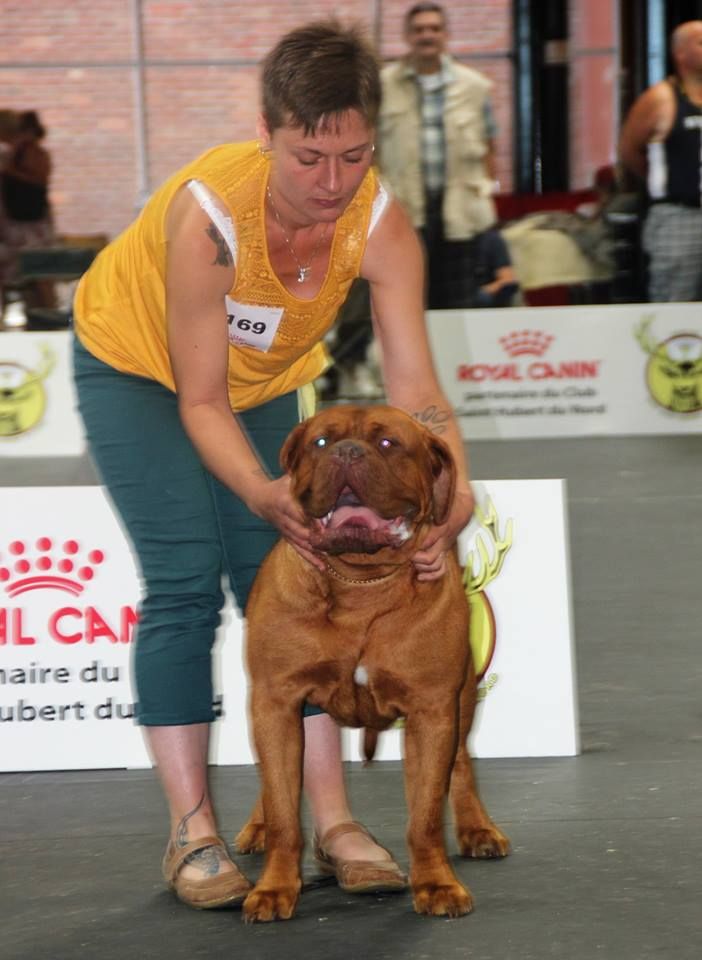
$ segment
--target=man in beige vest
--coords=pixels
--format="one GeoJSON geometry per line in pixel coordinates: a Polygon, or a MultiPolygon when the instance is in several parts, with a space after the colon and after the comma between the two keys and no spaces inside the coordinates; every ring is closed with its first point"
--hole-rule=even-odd
{"type": "Polygon", "coordinates": [[[495,183],[494,152],[495,128],[490,100],[491,82],[480,73],[455,61],[445,53],[447,33],[446,12],[437,3],[424,2],[413,5],[405,15],[405,36],[409,49],[408,56],[382,70],[383,98],[379,127],[379,163],[383,176],[423,236],[428,256],[428,306],[434,309],[470,306],[475,284],[472,267],[472,239],[493,225],[497,217],[492,197],[495,183]]]}

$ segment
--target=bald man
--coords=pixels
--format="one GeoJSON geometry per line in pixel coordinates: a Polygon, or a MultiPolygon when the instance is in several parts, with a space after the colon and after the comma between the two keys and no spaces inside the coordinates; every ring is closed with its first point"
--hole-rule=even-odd
{"type": "Polygon", "coordinates": [[[676,73],[646,90],[634,103],[624,123],[620,143],[620,158],[624,166],[646,181],[651,204],[643,231],[643,245],[650,257],[649,272],[649,298],[652,302],[702,300],[702,21],[689,21],[678,26],[671,36],[671,47],[676,73]]]}

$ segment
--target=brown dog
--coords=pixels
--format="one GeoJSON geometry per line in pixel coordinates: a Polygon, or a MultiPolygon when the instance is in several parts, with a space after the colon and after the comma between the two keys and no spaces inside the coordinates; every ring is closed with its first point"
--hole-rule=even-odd
{"type": "Polygon", "coordinates": [[[250,677],[253,732],[262,778],[263,822],[256,812],[237,839],[240,852],[266,848],[265,868],[243,906],[245,920],[257,922],[292,916],[301,887],[300,862],[303,843],[299,815],[303,742],[302,707],[305,701],[320,706],[342,725],[378,731],[405,717],[405,779],[409,815],[408,838],[414,908],[419,913],[456,916],[470,912],[473,900],[448,863],[443,836],[443,807],[448,785],[459,849],[464,857],[504,857],[510,842],[490,820],[478,797],[466,745],[476,702],[476,684],[468,640],[469,611],[457,559],[450,554],[447,574],[435,581],[418,582],[411,560],[428,526],[445,522],[455,490],[455,467],[446,444],[407,415],[395,408],[343,406],[327,409],[294,429],[281,451],[281,463],[291,476],[293,493],[311,521],[316,549],[326,558],[324,573],[303,559],[287,541],[279,541],[261,567],[247,606],[247,658],[250,677]]]}

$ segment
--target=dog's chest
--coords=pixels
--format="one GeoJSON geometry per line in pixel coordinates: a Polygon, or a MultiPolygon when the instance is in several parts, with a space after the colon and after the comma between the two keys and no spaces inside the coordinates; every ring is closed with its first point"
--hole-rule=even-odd
{"type": "Polygon", "coordinates": [[[337,662],[334,678],[317,690],[314,700],[339,722],[348,726],[365,726],[382,727],[388,725],[404,713],[405,685],[392,670],[380,665],[371,658],[366,659],[362,656],[360,660],[353,658],[343,658],[337,662]]]}
{"type": "Polygon", "coordinates": [[[353,676],[354,683],[358,686],[367,687],[369,680],[368,670],[363,664],[359,664],[354,671],[353,676]]]}
{"type": "Polygon", "coordinates": [[[418,668],[418,650],[424,646],[424,629],[416,625],[422,620],[413,591],[392,583],[393,589],[381,585],[336,591],[322,623],[317,624],[318,661],[330,669],[316,690],[320,706],[345,725],[383,727],[405,714],[410,700],[408,679],[418,668]]]}

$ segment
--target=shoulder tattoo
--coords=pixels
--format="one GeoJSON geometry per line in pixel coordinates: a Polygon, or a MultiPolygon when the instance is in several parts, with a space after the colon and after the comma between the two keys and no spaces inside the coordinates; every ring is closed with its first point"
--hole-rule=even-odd
{"type": "Polygon", "coordinates": [[[216,255],[211,265],[233,266],[233,262],[232,255],[226,242],[214,224],[210,223],[206,229],[206,234],[213,242],[216,248],[216,255]]]}

